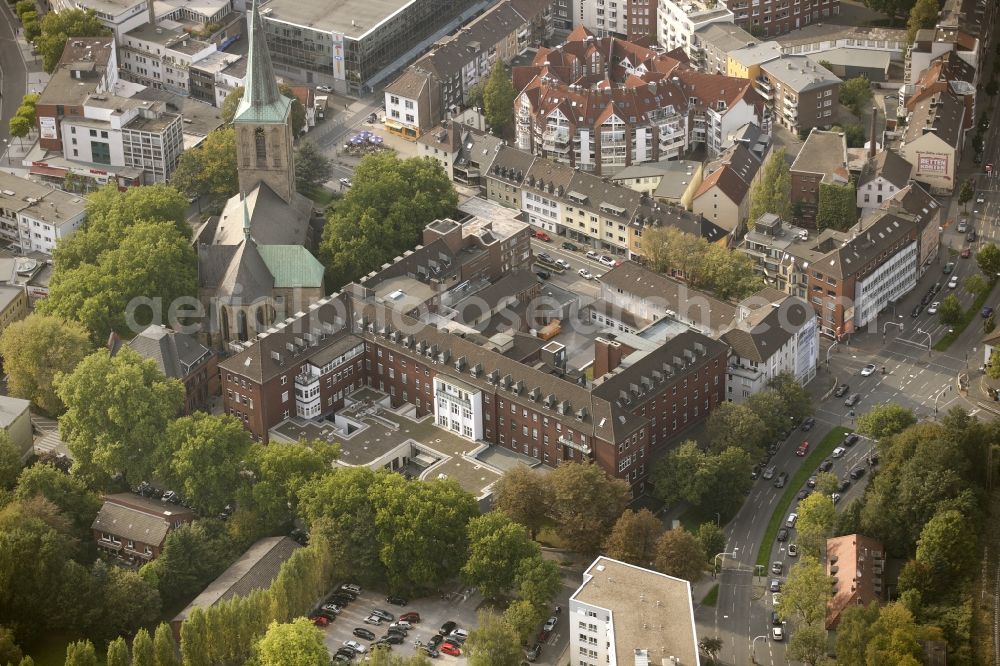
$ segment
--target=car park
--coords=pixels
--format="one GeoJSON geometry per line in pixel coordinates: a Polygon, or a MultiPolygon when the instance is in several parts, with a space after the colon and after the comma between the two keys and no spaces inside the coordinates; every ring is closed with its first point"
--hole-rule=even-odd
{"type": "Polygon", "coordinates": [[[860,394],[855,392],[850,395],[845,401],[845,406],[852,407],[856,405],[860,400],[860,394]]]}
{"type": "Polygon", "coordinates": [[[369,630],[364,628],[358,627],[353,630],[353,635],[357,637],[365,640],[372,641],[376,638],[375,634],[369,630]]]}
{"type": "Polygon", "coordinates": [[[876,364],[867,364],[862,368],[860,373],[862,377],[866,377],[871,375],[875,372],[876,368],[876,364]]]}
{"type": "Polygon", "coordinates": [[[401,606],[406,606],[408,602],[406,599],[398,596],[389,596],[386,598],[386,602],[394,605],[401,606]]]}
{"type": "Polygon", "coordinates": [[[775,480],[773,484],[775,488],[782,488],[785,486],[788,476],[787,472],[782,471],[775,480]]]}
{"type": "Polygon", "coordinates": [[[834,458],[840,458],[846,453],[846,449],[842,446],[837,446],[830,455],[834,458]]]}
{"type": "Polygon", "coordinates": [[[809,449],[809,441],[803,441],[797,448],[795,452],[796,455],[802,457],[808,453],[809,449]]]}
{"type": "Polygon", "coordinates": [[[594,279],[594,275],[590,271],[585,268],[578,269],[578,274],[585,279],[588,280],[594,279]]]}
{"type": "Polygon", "coordinates": [[[783,563],[780,561],[773,561],[771,567],[771,573],[778,575],[781,575],[783,570],[783,563]]]}
{"type": "Polygon", "coordinates": [[[783,641],[784,635],[782,627],[778,626],[774,626],[772,629],[772,640],[779,642],[783,641]]]}
{"type": "Polygon", "coordinates": [[[789,531],[785,528],[780,528],[778,531],[776,540],[779,542],[784,542],[788,540],[789,531]]]}
{"type": "Polygon", "coordinates": [[[933,315],[937,313],[940,306],[940,302],[934,301],[927,309],[928,314],[933,315]]]}
{"type": "Polygon", "coordinates": [[[353,640],[348,640],[343,643],[344,646],[353,650],[358,654],[364,654],[367,652],[367,648],[363,645],[353,640]]]}
{"type": "Polygon", "coordinates": [[[797,544],[789,544],[787,548],[787,555],[790,557],[797,557],[798,551],[797,544]]]}
{"type": "Polygon", "coordinates": [[[415,624],[420,622],[420,614],[417,612],[408,612],[400,615],[398,619],[402,622],[407,622],[411,624],[415,624]]]}
{"type": "Polygon", "coordinates": [[[839,398],[846,394],[849,389],[849,384],[843,383],[838,385],[834,392],[834,396],[839,398]]]}
{"type": "Polygon", "coordinates": [[[377,616],[386,621],[392,622],[396,618],[393,614],[381,609],[371,609],[371,614],[377,616]]]}
{"type": "Polygon", "coordinates": [[[461,650],[456,646],[451,643],[446,642],[439,647],[439,651],[442,653],[457,657],[461,655],[461,650]]]}
{"type": "Polygon", "coordinates": [[[947,285],[949,289],[953,289],[957,288],[958,284],[958,275],[953,275],[949,280],[947,285]]]}
{"type": "Polygon", "coordinates": [[[803,431],[810,431],[815,424],[815,417],[807,417],[802,423],[799,428],[803,431]]]}

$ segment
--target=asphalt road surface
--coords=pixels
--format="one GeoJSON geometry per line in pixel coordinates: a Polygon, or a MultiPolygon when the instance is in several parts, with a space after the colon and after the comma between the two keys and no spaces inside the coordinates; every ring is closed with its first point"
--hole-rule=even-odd
{"type": "Polygon", "coordinates": [[[0,95],[0,151],[4,150],[3,142],[9,141],[8,124],[10,119],[15,113],[21,102],[26,89],[26,70],[15,35],[20,25],[13,13],[11,6],[4,2],[0,4],[0,95]]]}

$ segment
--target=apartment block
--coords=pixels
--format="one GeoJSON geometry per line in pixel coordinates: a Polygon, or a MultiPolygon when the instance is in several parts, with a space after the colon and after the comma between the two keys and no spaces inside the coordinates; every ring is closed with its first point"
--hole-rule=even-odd
{"type": "Polygon", "coordinates": [[[734,22],[751,33],[765,38],[783,34],[805,27],[811,24],[839,14],[839,0],[727,0],[727,4],[734,14],[734,22]]]}
{"type": "Polygon", "coordinates": [[[932,194],[949,195],[957,189],[957,167],[960,160],[966,134],[972,127],[964,97],[954,93],[950,87],[916,102],[907,117],[898,149],[901,156],[914,166],[912,179],[925,185],[932,194]]]}
{"type": "Polygon", "coordinates": [[[184,414],[190,414],[199,408],[208,411],[211,407],[211,402],[218,394],[217,354],[198,342],[195,336],[174,331],[162,325],[151,325],[142,331],[128,343],[129,347],[146,359],[153,360],[166,377],[176,379],[185,385],[185,401],[184,414]]]}
{"type": "Polygon", "coordinates": [[[825,184],[846,185],[852,180],[848,168],[847,144],[843,133],[813,129],[799,151],[790,168],[791,186],[791,198],[796,223],[809,228],[816,228],[816,214],[818,209],[821,186],[825,184]]]}
{"type": "Polygon", "coordinates": [[[731,23],[718,22],[706,24],[695,31],[692,37],[690,53],[691,64],[701,70],[710,73],[726,74],[728,69],[727,64],[730,52],[757,44],[759,40],[741,27],[731,23]]]}
{"type": "Polygon", "coordinates": [[[692,57],[695,50],[694,35],[706,26],[717,23],[726,24],[734,24],[734,13],[723,4],[712,1],[698,0],[659,0],[657,19],[657,42],[668,52],[677,49],[682,49],[688,57],[692,57]]]}
{"type": "Polygon", "coordinates": [[[886,554],[883,544],[874,538],[859,534],[853,534],[826,539],[826,572],[833,582],[833,589],[827,605],[826,628],[832,630],[837,628],[843,611],[851,607],[868,606],[872,603],[882,604],[886,590],[886,554]]]}
{"type": "Polygon", "coordinates": [[[575,666],[603,666],[607,664],[664,665],[700,665],[700,657],[691,596],[690,585],[687,581],[600,555],[584,572],[582,585],[570,596],[568,614],[571,662],[575,666]]]}
{"type": "Polygon", "coordinates": [[[234,3],[229,0],[198,0],[194,3],[190,0],[52,0],[50,4],[53,11],[60,11],[76,8],[93,10],[100,21],[111,30],[116,42],[120,45],[126,33],[145,24],[153,25],[163,20],[172,20],[199,26],[223,23],[234,10],[234,3]]]}
{"type": "Polygon", "coordinates": [[[833,111],[837,108],[841,80],[813,60],[802,56],[783,56],[760,65],[761,75],[755,80],[756,90],[769,104],[771,111],[771,120],[797,134],[814,127],[825,127],[833,124],[833,111]]]}
{"type": "Polygon", "coordinates": [[[122,57],[122,76],[132,81],[157,89],[162,89],[183,95],[191,94],[190,71],[192,65],[216,52],[216,45],[191,37],[180,24],[172,21],[165,21],[159,24],[145,24],[131,30],[124,35],[119,45],[122,57]]]}
{"type": "Polygon", "coordinates": [[[58,241],[72,235],[86,219],[86,203],[80,196],[8,174],[4,173],[0,175],[0,241],[17,253],[41,252],[51,256],[58,241]]]}
{"type": "Polygon", "coordinates": [[[167,534],[174,529],[194,520],[194,513],[190,509],[156,500],[150,500],[132,493],[120,493],[105,496],[103,504],[92,526],[93,537],[99,550],[132,565],[141,565],[158,557],[161,553],[167,534]]]}

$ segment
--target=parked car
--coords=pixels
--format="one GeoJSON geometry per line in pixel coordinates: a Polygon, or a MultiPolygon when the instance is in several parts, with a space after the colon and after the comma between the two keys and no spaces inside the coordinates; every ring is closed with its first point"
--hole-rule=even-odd
{"type": "Polygon", "coordinates": [[[457,623],[453,621],[448,621],[441,625],[440,632],[443,637],[448,634],[456,628],[457,628],[457,623]]]}
{"type": "Polygon", "coordinates": [[[773,484],[775,488],[783,488],[787,481],[788,476],[787,472],[782,471],[775,480],[773,484]]]}
{"type": "Polygon", "coordinates": [[[790,557],[796,557],[798,553],[797,544],[789,544],[787,548],[787,555],[790,557]]]}
{"type": "Polygon", "coordinates": [[[856,405],[860,400],[860,394],[855,392],[850,395],[845,401],[845,406],[852,407],[856,405]]]}
{"type": "Polygon", "coordinates": [[[808,478],[808,479],[806,484],[808,488],[815,488],[817,481],[817,475],[813,475],[808,478]]]}
{"type": "Polygon", "coordinates": [[[551,632],[556,626],[558,622],[558,617],[552,615],[546,622],[544,626],[543,625],[543,630],[551,632]]]}
{"type": "Polygon", "coordinates": [[[347,664],[353,662],[353,655],[349,656],[339,652],[332,657],[332,662],[335,664],[347,664]]]}
{"type": "Polygon", "coordinates": [[[342,656],[346,657],[351,661],[357,654],[353,649],[346,647],[341,647],[336,651],[335,656],[342,656]]]}
{"type": "Polygon", "coordinates": [[[977,194],[976,201],[977,204],[983,204],[985,201],[985,195],[981,192],[977,194]]]}
{"type": "Polygon", "coordinates": [[[363,645],[353,640],[348,640],[343,642],[344,646],[353,650],[358,654],[364,654],[367,652],[367,648],[363,645]]]}
{"type": "Polygon", "coordinates": [[[846,435],[842,443],[842,446],[847,447],[852,447],[860,440],[860,436],[851,432],[850,434],[846,435]]]}
{"type": "Polygon", "coordinates": [[[408,635],[408,630],[404,628],[396,626],[398,627],[389,627],[386,631],[391,634],[396,634],[405,637],[408,635]]]}
{"type": "Polygon", "coordinates": [[[440,634],[437,634],[429,640],[427,644],[432,647],[436,647],[442,643],[444,639],[444,636],[440,634]]]}
{"type": "Polygon", "coordinates": [[[771,624],[774,626],[781,626],[782,622],[777,612],[773,611],[771,613],[771,624]]]}
{"type": "Polygon", "coordinates": [[[782,627],[778,626],[772,626],[772,640],[779,642],[783,641],[784,635],[782,627]]]}
{"type": "Polygon", "coordinates": [[[542,643],[535,643],[531,649],[526,652],[526,657],[529,662],[535,662],[539,657],[541,653],[542,649],[542,643]]]}
{"type": "Polygon", "coordinates": [[[819,470],[823,472],[828,472],[832,469],[833,465],[833,461],[830,459],[826,459],[819,465],[819,470]]]}
{"type": "Polygon", "coordinates": [[[361,594],[362,589],[358,584],[353,584],[345,583],[340,586],[340,590],[346,593],[355,595],[356,596],[361,594]]]}
{"type": "Polygon", "coordinates": [[[788,539],[789,533],[788,529],[784,528],[780,528],[778,531],[776,540],[779,542],[786,542],[788,539]]]}
{"type": "Polygon", "coordinates": [[[408,602],[406,599],[399,596],[389,596],[386,598],[386,602],[394,605],[401,606],[406,606],[408,602]]]}
{"type": "Polygon", "coordinates": [[[966,238],[967,242],[975,242],[977,239],[977,234],[975,230],[971,230],[967,233],[966,238]]]}
{"type": "Polygon", "coordinates": [[[862,368],[860,373],[862,377],[866,377],[871,375],[875,372],[876,368],[876,364],[867,364],[862,368]]]}
{"type": "Polygon", "coordinates": [[[834,396],[839,398],[846,394],[849,389],[849,384],[843,383],[838,385],[834,392],[834,396]]]}
{"type": "Polygon", "coordinates": [[[774,592],[780,592],[781,588],[781,583],[779,579],[771,579],[769,585],[769,591],[773,593],[774,592]]]}
{"type": "Polygon", "coordinates": [[[773,561],[771,567],[771,573],[778,575],[781,575],[783,568],[783,563],[780,561],[773,561]]]}
{"type": "Polygon", "coordinates": [[[431,658],[437,658],[440,654],[438,650],[428,645],[423,645],[418,648],[420,652],[422,652],[427,656],[431,658]]]}
{"type": "Polygon", "coordinates": [[[393,614],[381,609],[372,609],[371,614],[377,616],[386,621],[392,622],[396,618],[393,614]]]}
{"type": "Polygon", "coordinates": [[[797,513],[790,513],[786,520],[785,526],[790,529],[794,527],[797,520],[797,513]]]}
{"type": "Polygon", "coordinates": [[[564,242],[560,245],[562,249],[575,252],[578,251],[578,247],[574,244],[570,242],[564,242]]]}
{"type": "Polygon", "coordinates": [[[315,88],[317,92],[331,94],[335,91],[329,86],[323,85],[319,85],[315,88]]]}
{"type": "Polygon", "coordinates": [[[570,270],[571,266],[567,260],[561,259],[556,259],[554,263],[564,270],[570,270]]]}
{"type": "Polygon", "coordinates": [[[990,317],[994,311],[993,307],[989,306],[984,306],[981,312],[981,316],[985,319],[990,317]]]}
{"type": "Polygon", "coordinates": [[[412,624],[407,621],[403,620],[399,620],[389,625],[389,629],[396,628],[400,628],[408,631],[413,628],[412,624]]]}
{"type": "Polygon", "coordinates": [[[600,256],[597,252],[592,250],[588,250],[586,253],[586,257],[589,259],[596,261],[598,260],[600,256]]]}
{"type": "Polygon", "coordinates": [[[799,428],[803,431],[810,431],[815,424],[815,417],[807,417],[802,423],[799,428]]]}
{"type": "Polygon", "coordinates": [[[548,280],[552,275],[547,271],[539,269],[535,271],[536,276],[542,280],[548,280]]]}
{"type": "Polygon", "coordinates": [[[325,627],[329,625],[330,621],[326,616],[321,615],[317,615],[311,618],[314,625],[321,627],[325,627]]]}
{"type": "Polygon", "coordinates": [[[461,655],[461,650],[456,646],[451,643],[445,642],[439,647],[439,651],[442,653],[457,657],[461,655]]]}
{"type": "Polygon", "coordinates": [[[547,242],[551,242],[551,239],[547,233],[543,231],[539,230],[534,233],[534,237],[539,240],[547,242]]]}
{"type": "Polygon", "coordinates": [[[928,314],[933,315],[937,313],[940,306],[940,302],[934,301],[927,309],[928,314]]]}
{"type": "Polygon", "coordinates": [[[405,635],[400,633],[389,631],[379,640],[382,642],[389,644],[403,644],[405,640],[405,635]]]}
{"type": "Polygon", "coordinates": [[[849,474],[850,478],[856,480],[862,477],[865,473],[865,467],[859,466],[851,470],[849,474]]]}
{"type": "Polygon", "coordinates": [[[923,304],[917,304],[911,312],[911,318],[916,318],[920,315],[923,310],[923,304]]]}
{"type": "Polygon", "coordinates": [[[421,619],[419,613],[415,612],[408,612],[400,615],[398,619],[402,622],[403,621],[413,624],[419,623],[421,619]]]}
{"type": "Polygon", "coordinates": [[[839,488],[840,492],[845,492],[850,487],[851,483],[851,478],[845,475],[840,481],[839,488]]]}
{"type": "Polygon", "coordinates": [[[837,446],[833,451],[831,455],[834,458],[840,458],[846,453],[846,449],[842,446],[837,446]]]}
{"type": "Polygon", "coordinates": [[[382,618],[374,614],[370,614],[364,619],[364,623],[376,626],[382,625],[382,618]]]}
{"type": "Polygon", "coordinates": [[[604,265],[612,268],[616,266],[618,262],[613,258],[606,255],[602,255],[598,261],[604,265]]]}
{"type": "Polygon", "coordinates": [[[547,253],[541,252],[535,255],[537,259],[548,263],[554,263],[554,259],[547,253]]]}
{"type": "Polygon", "coordinates": [[[761,467],[759,464],[753,466],[751,470],[751,479],[756,480],[760,475],[761,471],[761,467]]]}
{"type": "Polygon", "coordinates": [[[809,441],[803,441],[797,448],[795,452],[796,456],[802,457],[806,455],[809,450],[809,441]]]}
{"type": "Polygon", "coordinates": [[[763,479],[768,480],[772,479],[774,476],[776,471],[774,466],[768,466],[764,471],[762,477],[763,479]]]}
{"type": "Polygon", "coordinates": [[[321,608],[323,611],[327,611],[336,615],[338,615],[342,612],[343,608],[335,603],[324,603],[321,608]]]}
{"type": "Polygon", "coordinates": [[[358,627],[353,630],[353,635],[360,638],[370,641],[376,640],[375,634],[369,630],[364,628],[358,627]]]}

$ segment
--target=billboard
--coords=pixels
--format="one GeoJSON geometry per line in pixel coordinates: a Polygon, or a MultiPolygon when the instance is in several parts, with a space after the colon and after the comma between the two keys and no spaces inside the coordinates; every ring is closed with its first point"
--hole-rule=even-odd
{"type": "Polygon", "coordinates": [[[52,117],[39,117],[40,133],[40,137],[43,139],[57,139],[56,119],[52,117]]]}
{"type": "Polygon", "coordinates": [[[939,154],[918,154],[918,173],[923,174],[930,174],[949,175],[949,159],[947,155],[939,154]]]}

